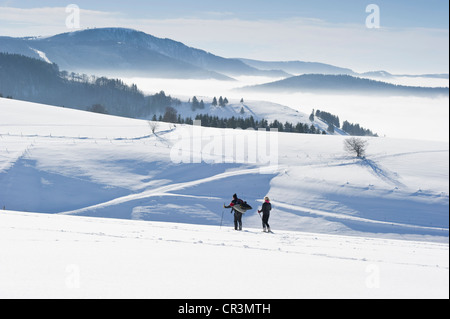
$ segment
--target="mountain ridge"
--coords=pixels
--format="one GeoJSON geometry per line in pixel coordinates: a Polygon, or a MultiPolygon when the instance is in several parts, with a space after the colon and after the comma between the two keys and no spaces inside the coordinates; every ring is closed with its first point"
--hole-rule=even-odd
{"type": "MultiPolygon", "coordinates": [[[[382,78],[396,76],[420,77],[423,75],[394,75],[386,71],[374,71],[358,73],[351,69],[318,62],[290,61],[264,61],[242,58],[225,58],[198,48],[191,47],[181,42],[167,38],[159,38],[141,31],[127,28],[108,27],[78,30],[44,37],[23,37],[17,38],[4,36],[0,36],[0,44],[1,52],[22,54],[30,57],[43,59],[41,52],[52,62],[58,64],[63,70],[90,74],[94,73],[109,76],[138,76],[187,79],[213,79],[231,81],[237,76],[260,76],[286,78],[302,74],[343,74],[355,76],[382,78]]],[[[429,78],[448,78],[449,74],[425,74],[429,78]]]]}
{"type": "Polygon", "coordinates": [[[306,93],[317,92],[335,94],[355,94],[376,95],[403,96],[407,95],[412,96],[449,96],[449,87],[433,87],[407,86],[388,83],[375,80],[346,75],[305,74],[304,75],[296,76],[281,80],[258,85],[248,86],[236,89],[240,91],[262,91],[276,93],[298,93],[302,92],[306,93]]]}
{"type": "Polygon", "coordinates": [[[49,60],[59,65],[61,69],[84,73],[96,73],[101,72],[105,75],[116,75],[121,74],[169,78],[179,78],[212,79],[233,81],[232,76],[249,75],[257,75],[283,77],[290,75],[284,72],[260,70],[250,66],[237,59],[227,59],[202,50],[190,47],[180,42],[166,38],[159,38],[141,31],[123,28],[96,28],[63,33],[48,37],[26,37],[22,38],[0,37],[0,44],[4,52],[17,53],[31,57],[40,58],[35,50],[45,53],[49,60]]]}

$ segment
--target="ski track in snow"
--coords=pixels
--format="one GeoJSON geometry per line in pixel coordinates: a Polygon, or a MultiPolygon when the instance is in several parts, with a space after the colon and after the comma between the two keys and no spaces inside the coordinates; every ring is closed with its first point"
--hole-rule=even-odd
{"type": "Polygon", "coordinates": [[[401,223],[389,222],[363,218],[354,216],[335,213],[304,207],[278,202],[271,202],[274,206],[302,212],[308,214],[334,218],[339,220],[340,219],[350,220],[362,222],[395,226],[410,228],[422,229],[427,230],[436,230],[449,231],[449,228],[431,227],[423,226],[401,223]]]}
{"type": "MultiPolygon", "coordinates": [[[[158,196],[186,196],[169,193],[175,191],[203,184],[204,183],[215,181],[235,176],[239,176],[260,173],[261,168],[254,168],[252,169],[236,170],[218,174],[214,176],[192,181],[167,185],[154,189],[145,191],[137,194],[133,194],[114,199],[107,202],[80,209],[59,213],[62,215],[72,215],[84,212],[85,211],[108,207],[109,206],[116,205],[135,200],[158,196]]],[[[216,197],[203,197],[210,199],[219,199],[216,197]]],[[[192,198],[199,198],[201,197],[191,195],[192,198]]]]}

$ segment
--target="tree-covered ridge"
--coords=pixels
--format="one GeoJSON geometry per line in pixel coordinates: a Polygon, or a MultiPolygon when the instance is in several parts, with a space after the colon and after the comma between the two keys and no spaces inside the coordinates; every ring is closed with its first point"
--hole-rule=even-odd
{"type": "Polygon", "coordinates": [[[181,102],[166,95],[163,91],[154,95],[146,96],[134,85],[127,85],[122,80],[76,74],[60,70],[56,64],[50,64],[44,61],[15,54],[0,53],[0,92],[5,96],[11,96],[17,99],[33,102],[85,110],[90,108],[94,105],[101,105],[108,114],[131,117],[141,117],[148,116],[157,112],[162,112],[167,107],[181,102]]]}
{"type": "MultiPolygon", "coordinates": [[[[167,122],[193,124],[192,118],[183,118],[177,114],[176,106],[182,104],[180,100],[172,98],[163,91],[153,95],[144,95],[135,84],[127,85],[121,80],[60,71],[58,66],[41,60],[16,54],[0,53],[0,97],[14,98],[32,102],[72,108],[107,114],[136,118],[149,118],[152,114],[161,114],[158,119],[155,115],[153,119],[167,122]]],[[[270,123],[263,119],[258,121],[252,117],[242,117],[236,116],[220,118],[206,114],[196,116],[195,120],[202,120],[202,126],[222,128],[240,128],[245,129],[274,128],[281,132],[306,133],[319,134],[334,133],[334,127],[340,128],[340,118],[328,112],[318,110],[310,115],[311,123],[282,123],[275,119],[270,123]],[[314,117],[320,118],[328,124],[327,132],[318,129],[314,124],[314,117]]],[[[363,128],[358,124],[354,124],[344,121],[342,129],[350,135],[367,136],[377,136],[369,130],[363,128]]],[[[195,96],[190,101],[192,111],[204,109],[206,103],[195,96]]],[[[220,96],[217,100],[215,96],[210,104],[213,107],[225,107],[229,102],[227,98],[220,96]]],[[[246,113],[242,107],[240,115],[246,113]]]]}

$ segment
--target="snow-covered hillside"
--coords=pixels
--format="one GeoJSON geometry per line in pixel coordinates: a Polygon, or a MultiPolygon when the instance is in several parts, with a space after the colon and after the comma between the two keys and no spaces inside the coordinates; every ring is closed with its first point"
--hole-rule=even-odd
{"type": "Polygon", "coordinates": [[[449,287],[448,214],[448,168],[449,152],[448,143],[370,137],[366,159],[357,159],[343,151],[343,141],[348,137],[218,129],[158,123],[154,135],[148,122],[0,98],[0,207],[7,210],[0,211],[0,297],[51,297],[238,298],[448,298],[449,287]],[[222,208],[235,192],[254,207],[243,217],[244,231],[235,232],[230,211],[222,208]],[[270,220],[274,234],[261,233],[261,217],[255,212],[266,194],[272,199],[273,209],[270,220]],[[236,279],[236,264],[241,265],[236,279]]]}
{"type": "MultiPolygon", "coordinates": [[[[309,120],[309,114],[304,113],[284,105],[265,101],[252,100],[241,102],[238,100],[231,99],[230,103],[224,106],[214,106],[209,103],[205,103],[204,109],[198,109],[192,110],[192,103],[182,102],[176,109],[179,115],[184,119],[189,117],[193,119],[199,114],[206,114],[210,116],[216,116],[219,118],[247,118],[252,117],[256,121],[266,120],[270,123],[276,120],[283,124],[289,122],[295,126],[298,123],[306,124],[309,128],[312,124],[320,132],[324,131],[327,132],[328,124],[316,116],[313,122],[309,120]]],[[[335,132],[326,134],[339,135],[349,135],[340,128],[335,128],[335,132]]],[[[205,98],[205,102],[211,99],[208,97],[200,97],[198,99],[205,98]]]]}
{"type": "MultiPolygon", "coordinates": [[[[0,206],[10,210],[191,223],[196,224],[219,225],[222,218],[222,204],[230,202],[232,194],[236,193],[256,208],[261,204],[261,199],[267,195],[272,198],[274,207],[271,222],[274,229],[432,240],[448,242],[448,162],[449,151],[447,143],[383,138],[370,138],[365,161],[344,153],[343,146],[344,136],[328,136],[217,129],[159,123],[154,135],[147,121],[128,119],[5,99],[1,99],[0,140],[0,206]]],[[[255,209],[245,215],[244,226],[260,227],[260,218],[255,209]]],[[[233,222],[229,213],[225,213],[223,224],[229,226],[233,222]]]]}

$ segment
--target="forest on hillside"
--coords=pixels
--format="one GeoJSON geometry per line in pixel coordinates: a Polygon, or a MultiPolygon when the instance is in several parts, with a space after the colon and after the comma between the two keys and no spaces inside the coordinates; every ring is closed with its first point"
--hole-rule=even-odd
{"type": "Polygon", "coordinates": [[[3,96],[32,102],[72,108],[83,110],[89,110],[95,107],[102,106],[102,113],[136,118],[148,116],[158,112],[164,111],[166,107],[179,104],[179,100],[166,95],[163,91],[153,95],[145,95],[134,85],[128,85],[119,79],[111,79],[104,77],[89,76],[84,74],[69,73],[65,71],[60,71],[56,64],[50,64],[44,61],[15,54],[0,53],[0,92],[3,96]]]}
{"type": "MultiPolygon", "coordinates": [[[[182,118],[177,113],[176,106],[181,104],[181,101],[166,94],[163,90],[153,95],[146,95],[138,89],[135,84],[127,85],[121,80],[60,71],[58,66],[41,60],[16,54],[0,53],[0,97],[13,98],[33,102],[77,109],[106,114],[135,118],[150,118],[153,114],[153,119],[167,122],[192,124],[193,120],[189,118],[182,118]],[[157,118],[156,114],[161,114],[157,118]]],[[[263,119],[259,121],[251,117],[242,117],[221,118],[214,116],[198,114],[194,119],[201,120],[203,126],[223,128],[240,128],[245,129],[274,128],[281,132],[320,134],[334,133],[334,128],[340,128],[350,135],[367,136],[378,136],[369,130],[354,124],[344,121],[342,127],[338,116],[318,110],[310,116],[311,123],[282,123],[276,120],[270,123],[263,119]],[[313,125],[314,117],[320,118],[329,125],[327,131],[319,130],[313,125]]],[[[192,111],[204,109],[206,105],[226,107],[229,102],[226,97],[213,98],[210,103],[199,100],[194,96],[190,102],[192,111]]]]}

